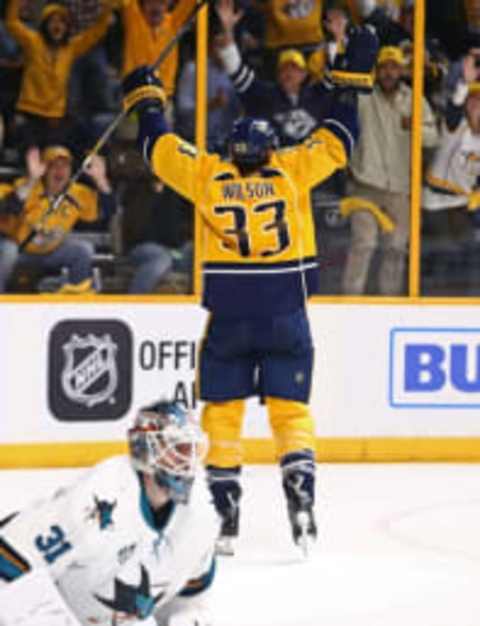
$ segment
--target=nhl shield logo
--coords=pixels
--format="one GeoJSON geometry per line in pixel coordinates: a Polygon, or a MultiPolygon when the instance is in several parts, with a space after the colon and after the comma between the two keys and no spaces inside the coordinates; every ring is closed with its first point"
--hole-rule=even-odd
{"type": "Polygon", "coordinates": [[[71,320],[61,322],[54,327],[50,335],[49,346],[49,405],[54,416],[61,420],[89,420],[118,419],[128,411],[131,402],[132,370],[132,338],[130,329],[125,323],[118,320],[71,320]]]}
{"type": "Polygon", "coordinates": [[[63,389],[67,397],[74,402],[91,407],[106,401],[111,403],[115,402],[114,395],[118,382],[118,374],[115,356],[117,351],[117,346],[109,334],[99,337],[91,333],[84,338],[76,334],[72,336],[70,341],[63,345],[63,349],[65,356],[65,364],[61,377],[63,389]]]}

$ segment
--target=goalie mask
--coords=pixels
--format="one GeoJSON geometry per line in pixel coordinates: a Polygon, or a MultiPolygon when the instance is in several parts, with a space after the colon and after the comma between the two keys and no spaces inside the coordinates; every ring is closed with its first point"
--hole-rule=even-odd
{"type": "Polygon", "coordinates": [[[131,463],[135,470],[153,476],[157,485],[168,490],[170,498],[177,502],[187,503],[197,469],[205,457],[207,450],[207,436],[185,411],[178,404],[169,402],[160,402],[141,409],[128,433],[128,440],[131,463]]]}

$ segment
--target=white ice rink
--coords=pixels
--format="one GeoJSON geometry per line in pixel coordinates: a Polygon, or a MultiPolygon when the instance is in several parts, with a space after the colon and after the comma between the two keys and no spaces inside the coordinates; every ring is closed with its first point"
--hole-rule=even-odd
{"type": "MultiPolygon", "coordinates": [[[[318,505],[319,540],[309,562],[301,562],[291,544],[277,468],[268,466],[245,467],[241,534],[236,557],[220,559],[214,590],[216,626],[480,626],[480,465],[407,464],[389,465],[332,465],[318,466],[318,505]]],[[[4,471],[0,472],[0,517],[33,498],[72,478],[78,470],[4,471]]]]}

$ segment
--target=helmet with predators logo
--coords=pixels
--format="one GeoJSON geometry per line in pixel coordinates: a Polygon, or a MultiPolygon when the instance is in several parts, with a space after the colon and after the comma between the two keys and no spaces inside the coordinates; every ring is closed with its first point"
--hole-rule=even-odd
{"type": "Polygon", "coordinates": [[[229,140],[229,149],[231,158],[234,163],[242,167],[258,167],[265,164],[268,160],[270,152],[278,146],[278,141],[275,132],[269,121],[263,119],[248,117],[244,117],[235,121],[229,140]]]}

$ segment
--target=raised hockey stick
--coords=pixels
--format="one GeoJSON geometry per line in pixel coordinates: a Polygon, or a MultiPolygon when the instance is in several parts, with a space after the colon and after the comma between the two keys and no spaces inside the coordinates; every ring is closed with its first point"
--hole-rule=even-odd
{"type": "MultiPolygon", "coordinates": [[[[128,115],[129,111],[122,109],[99,138],[96,143],[86,156],[77,170],[70,178],[62,192],[55,197],[49,205],[36,225],[19,245],[20,252],[27,246],[41,229],[48,217],[56,212],[66,197],[69,189],[82,175],[87,169],[93,157],[98,154],[122,121],[128,115]]],[[[199,11],[204,5],[208,4],[210,0],[198,0],[189,15],[176,33],[165,46],[155,61],[151,66],[151,70],[157,70],[188,29],[199,11]]]]}

